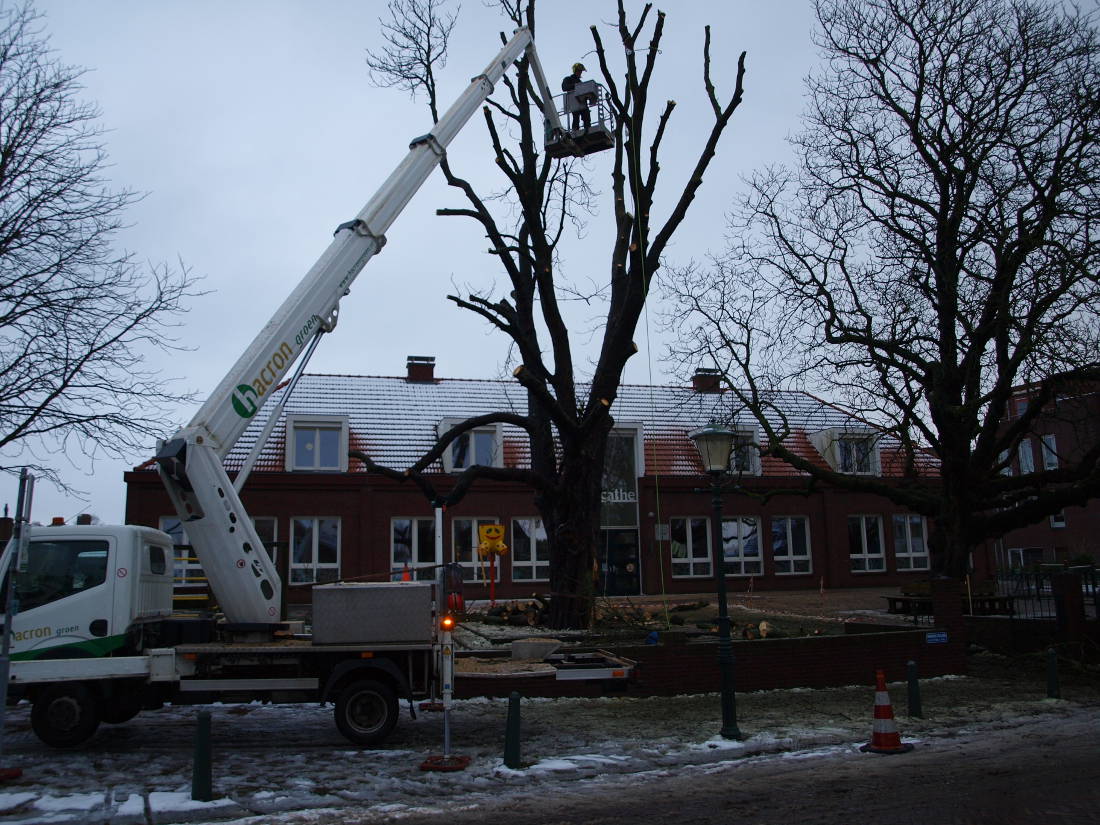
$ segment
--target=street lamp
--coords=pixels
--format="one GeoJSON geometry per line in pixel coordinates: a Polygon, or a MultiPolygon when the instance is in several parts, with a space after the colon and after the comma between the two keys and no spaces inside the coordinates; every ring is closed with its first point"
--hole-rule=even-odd
{"type": "Polygon", "coordinates": [[[713,422],[688,434],[701,457],[704,469],[710,475],[712,498],[712,524],[711,529],[716,549],[714,561],[715,577],[718,602],[718,658],[719,662],[722,720],[721,737],[728,739],[741,739],[742,735],[737,726],[734,678],[734,667],[725,577],[721,487],[729,468],[730,460],[736,437],[734,432],[713,422]]]}

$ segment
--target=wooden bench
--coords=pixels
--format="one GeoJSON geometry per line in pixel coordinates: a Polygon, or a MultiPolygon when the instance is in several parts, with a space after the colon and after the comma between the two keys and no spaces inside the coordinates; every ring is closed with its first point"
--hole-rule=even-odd
{"type": "Polygon", "coordinates": [[[963,595],[964,612],[974,615],[1014,615],[1014,597],[998,595],[975,595],[969,596],[963,595]]]}
{"type": "MultiPolygon", "coordinates": [[[[962,606],[964,614],[977,615],[1014,615],[1014,597],[997,595],[976,595],[968,596],[964,594],[962,598],[962,606]]],[[[891,614],[911,616],[915,624],[920,617],[932,617],[932,596],[902,594],[895,596],[884,596],[888,603],[887,612],[891,614]]]]}
{"type": "Polygon", "coordinates": [[[887,613],[912,617],[915,625],[920,617],[932,617],[932,598],[928,596],[903,595],[893,596],[884,596],[888,603],[887,613]]]}

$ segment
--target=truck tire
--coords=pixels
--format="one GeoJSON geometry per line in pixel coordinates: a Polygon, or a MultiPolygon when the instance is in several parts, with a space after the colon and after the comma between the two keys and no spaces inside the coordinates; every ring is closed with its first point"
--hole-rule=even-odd
{"type": "Polygon", "coordinates": [[[399,711],[397,696],[392,688],[386,683],[371,679],[361,679],[351,683],[341,690],[335,704],[335,719],[337,727],[346,738],[358,745],[370,747],[382,744],[397,724],[399,711]]]}
{"type": "Polygon", "coordinates": [[[46,744],[58,748],[74,747],[88,740],[96,731],[100,722],[100,709],[95,696],[87,686],[77,683],[62,683],[48,686],[35,697],[31,714],[32,728],[37,737],[46,744]]]}

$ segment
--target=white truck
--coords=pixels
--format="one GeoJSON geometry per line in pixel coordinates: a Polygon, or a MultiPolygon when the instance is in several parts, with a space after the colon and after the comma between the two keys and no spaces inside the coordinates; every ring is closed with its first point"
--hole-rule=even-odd
{"type": "MultiPolygon", "coordinates": [[[[483,103],[507,68],[525,55],[542,99],[549,156],[586,155],[613,146],[613,121],[602,107],[593,126],[581,136],[563,130],[528,30],[521,28],[427,134],[413,140],[405,158],[355,218],[340,225],[326,251],[272,317],[187,426],[157,449],[158,470],[224,616],[220,621],[171,615],[173,552],[170,536],[147,527],[89,525],[33,528],[25,567],[1,593],[14,593],[10,664],[10,693],[32,700],[32,726],[42,740],[54,746],[73,746],[90,738],[101,721],[118,724],[159,703],[239,699],[334,702],[338,729],[358,745],[379,745],[397,722],[399,697],[428,696],[435,685],[446,699],[448,683],[435,606],[444,603],[432,584],[327,585],[314,588],[313,636],[308,638],[281,622],[280,577],[238,495],[256,454],[280,416],[275,409],[244,468],[231,483],[223,467],[223,459],[295,363],[301,362],[284,397],[288,396],[322,334],[335,328],[340,302],[365,264],[385,244],[385,232],[439,162],[452,139],[483,103]]],[[[0,572],[10,576],[15,550],[11,544],[0,561],[0,572]]]]}
{"type": "MultiPolygon", "coordinates": [[[[30,535],[26,570],[17,573],[12,591],[20,608],[12,623],[10,697],[30,699],[32,729],[42,741],[57,748],[78,745],[93,735],[101,722],[117,724],[165,703],[191,704],[215,701],[334,702],[337,728],[352,742],[365,746],[379,745],[398,722],[399,700],[439,695],[432,682],[445,670],[436,622],[434,584],[420,582],[321,586],[315,590],[313,636],[296,633],[294,623],[247,634],[238,628],[228,632],[215,618],[172,615],[173,548],[170,536],[148,527],[82,525],[34,528],[30,535]]],[[[0,569],[9,571],[16,551],[13,542],[0,559],[0,569]]]]}

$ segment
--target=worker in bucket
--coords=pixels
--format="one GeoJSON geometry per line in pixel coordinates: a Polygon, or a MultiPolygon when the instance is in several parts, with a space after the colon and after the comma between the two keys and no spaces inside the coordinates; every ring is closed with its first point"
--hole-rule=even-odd
{"type": "Polygon", "coordinates": [[[586,133],[591,125],[591,119],[589,108],[594,96],[586,90],[583,94],[576,91],[578,84],[582,83],[581,76],[586,70],[585,66],[579,62],[572,65],[572,73],[562,80],[561,87],[565,94],[564,99],[565,111],[571,114],[571,130],[578,131],[582,119],[586,133]]]}

